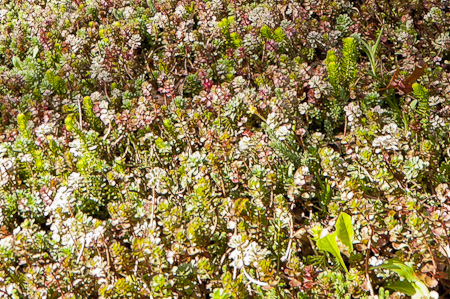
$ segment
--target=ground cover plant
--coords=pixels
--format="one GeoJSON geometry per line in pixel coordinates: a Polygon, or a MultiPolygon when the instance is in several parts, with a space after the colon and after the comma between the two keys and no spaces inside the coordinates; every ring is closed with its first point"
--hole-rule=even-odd
{"type": "Polygon", "coordinates": [[[0,298],[448,298],[450,291],[450,129],[450,28],[450,2],[445,0],[382,1],[238,0],[0,0],[0,298]]]}

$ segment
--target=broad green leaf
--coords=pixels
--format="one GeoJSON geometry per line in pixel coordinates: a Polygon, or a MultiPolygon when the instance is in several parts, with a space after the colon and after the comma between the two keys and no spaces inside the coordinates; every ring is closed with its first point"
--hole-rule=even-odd
{"type": "Polygon", "coordinates": [[[338,245],[335,238],[336,237],[336,233],[332,233],[334,234],[329,234],[322,238],[317,241],[317,245],[320,251],[321,250],[326,251],[330,253],[337,258],[339,262],[348,274],[348,270],[343,260],[339,250],[338,245]]]}
{"type": "Polygon", "coordinates": [[[398,281],[394,283],[387,285],[386,288],[388,288],[392,290],[397,292],[401,292],[409,296],[411,296],[415,294],[416,292],[416,290],[413,285],[409,282],[405,280],[403,281],[398,281]]]}
{"type": "Polygon", "coordinates": [[[385,269],[394,271],[396,273],[407,280],[408,281],[412,283],[417,281],[418,280],[415,275],[414,273],[414,269],[412,267],[408,266],[400,260],[398,259],[393,259],[389,260],[385,263],[379,266],[373,267],[371,268],[374,269],[385,269]]]}
{"type": "Polygon", "coordinates": [[[354,238],[354,232],[353,230],[351,216],[345,213],[341,213],[337,221],[336,226],[336,232],[337,236],[341,242],[349,248],[349,253],[353,252],[353,247],[352,243],[354,238]]]}
{"type": "Polygon", "coordinates": [[[21,63],[20,59],[16,56],[15,55],[12,59],[12,62],[14,66],[15,67],[20,70],[21,70],[21,63]]]}

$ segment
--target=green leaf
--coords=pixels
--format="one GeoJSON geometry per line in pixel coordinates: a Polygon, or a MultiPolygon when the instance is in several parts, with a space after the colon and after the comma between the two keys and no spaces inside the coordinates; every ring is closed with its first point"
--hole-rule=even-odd
{"type": "Polygon", "coordinates": [[[12,62],[14,66],[15,67],[20,70],[21,70],[21,60],[16,56],[15,55],[12,59],[12,62]]]}
{"type": "Polygon", "coordinates": [[[212,299],[226,299],[231,297],[231,294],[227,293],[224,289],[215,289],[213,295],[212,294],[212,299]]]}
{"type": "Polygon", "coordinates": [[[280,42],[281,42],[285,39],[285,35],[282,28],[278,27],[279,28],[275,29],[274,33],[274,37],[275,41],[280,42]]]}
{"type": "Polygon", "coordinates": [[[336,226],[336,232],[337,236],[341,242],[349,248],[349,253],[353,252],[353,247],[352,243],[354,238],[354,229],[353,231],[351,216],[345,213],[341,213],[337,221],[336,226]]]}
{"type": "Polygon", "coordinates": [[[151,0],[147,0],[147,5],[148,5],[150,10],[152,14],[152,16],[156,14],[157,11],[153,1],[151,0]]]}
{"type": "Polygon", "coordinates": [[[418,280],[414,283],[412,283],[412,285],[417,293],[418,293],[422,296],[426,297],[427,298],[429,297],[430,293],[428,288],[424,282],[420,280],[418,280]]]}
{"type": "Polygon", "coordinates": [[[322,238],[317,241],[317,245],[320,251],[321,250],[326,251],[330,253],[337,258],[339,262],[348,274],[348,270],[343,260],[339,250],[338,245],[335,238],[336,237],[336,233],[332,233],[334,234],[329,234],[322,238]]]}
{"type": "Polygon", "coordinates": [[[383,29],[382,27],[376,42],[372,47],[372,53],[374,57],[376,54],[376,53],[379,43],[380,42],[384,27],[383,29]]]}
{"type": "Polygon", "coordinates": [[[36,58],[38,53],[39,53],[39,46],[35,46],[33,49],[32,56],[34,58],[36,58]]]}
{"type": "Polygon", "coordinates": [[[414,269],[412,267],[408,266],[400,260],[398,259],[393,259],[389,260],[385,263],[379,266],[373,267],[371,268],[374,269],[385,269],[393,271],[399,275],[407,280],[407,281],[412,283],[417,281],[418,280],[415,275],[414,273],[414,269]]]}
{"type": "Polygon", "coordinates": [[[271,30],[267,25],[263,25],[260,30],[261,36],[266,38],[270,39],[272,34],[271,31],[271,30]]]}
{"type": "Polygon", "coordinates": [[[392,290],[397,292],[401,292],[409,296],[411,296],[415,294],[416,292],[416,290],[413,285],[409,282],[405,280],[403,281],[398,281],[394,283],[387,285],[386,288],[388,288],[392,290]]]}

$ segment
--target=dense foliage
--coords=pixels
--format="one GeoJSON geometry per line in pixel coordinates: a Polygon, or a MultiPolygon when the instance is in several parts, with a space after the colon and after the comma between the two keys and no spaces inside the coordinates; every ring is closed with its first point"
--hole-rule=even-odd
{"type": "Polygon", "coordinates": [[[446,0],[360,0],[272,0],[258,1],[236,0],[0,0],[0,298],[405,298],[443,298],[450,293],[450,95],[450,2],[446,0]]]}

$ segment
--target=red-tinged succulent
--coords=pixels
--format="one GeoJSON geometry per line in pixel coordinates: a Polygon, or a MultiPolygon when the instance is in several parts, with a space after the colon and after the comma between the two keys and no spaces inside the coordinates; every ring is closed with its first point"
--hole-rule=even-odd
{"type": "Polygon", "coordinates": [[[275,298],[351,298],[387,297],[386,287],[399,282],[411,288],[402,290],[416,297],[448,294],[449,242],[449,151],[448,52],[450,46],[448,1],[429,0],[405,5],[404,1],[289,1],[280,2],[155,0],[141,1],[6,1],[0,4],[0,288],[0,298],[275,298]],[[335,241],[343,263],[316,245],[323,237],[332,242],[344,229],[336,227],[337,216],[344,211],[350,216],[355,250],[349,253],[347,241],[335,241]],[[411,270],[412,278],[382,267],[393,260],[411,270]]]}

